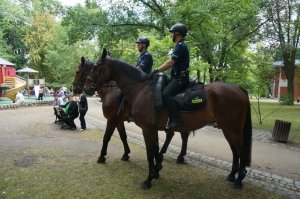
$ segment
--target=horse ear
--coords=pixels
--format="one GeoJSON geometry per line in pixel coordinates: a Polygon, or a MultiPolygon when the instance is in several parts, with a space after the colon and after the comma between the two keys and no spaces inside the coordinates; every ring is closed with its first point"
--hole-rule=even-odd
{"type": "Polygon", "coordinates": [[[82,55],[81,59],[81,63],[84,64],[85,63],[85,59],[82,55]]]}
{"type": "Polygon", "coordinates": [[[107,51],[105,47],[103,50],[103,52],[101,57],[101,61],[104,61],[106,56],[107,56],[107,51]]]}

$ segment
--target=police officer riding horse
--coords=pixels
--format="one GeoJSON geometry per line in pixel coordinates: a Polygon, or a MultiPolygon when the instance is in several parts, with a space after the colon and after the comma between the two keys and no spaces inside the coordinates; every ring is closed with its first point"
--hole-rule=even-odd
{"type": "Polygon", "coordinates": [[[169,119],[166,129],[173,129],[181,126],[182,122],[178,108],[176,103],[173,97],[177,94],[181,92],[186,89],[189,84],[189,73],[188,69],[190,60],[189,59],[189,51],[188,47],[184,41],[185,36],[186,36],[188,31],[186,25],[179,23],[174,24],[169,31],[171,34],[173,43],[176,44],[170,59],[166,61],[163,65],[153,71],[152,74],[155,74],[159,72],[162,72],[170,68],[171,68],[171,79],[168,85],[163,89],[162,96],[164,101],[170,112],[169,119]]]}
{"type": "Polygon", "coordinates": [[[147,50],[150,44],[150,43],[149,39],[145,37],[141,37],[135,42],[137,45],[138,50],[140,53],[140,55],[137,61],[136,67],[144,72],[148,74],[150,74],[152,70],[153,60],[152,56],[147,50]]]}

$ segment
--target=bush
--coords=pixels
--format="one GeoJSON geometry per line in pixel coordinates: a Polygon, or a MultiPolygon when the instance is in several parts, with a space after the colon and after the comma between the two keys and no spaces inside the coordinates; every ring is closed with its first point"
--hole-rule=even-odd
{"type": "Polygon", "coordinates": [[[293,97],[290,93],[288,94],[287,94],[280,98],[280,104],[283,105],[293,105],[293,101],[294,101],[293,97]]]}

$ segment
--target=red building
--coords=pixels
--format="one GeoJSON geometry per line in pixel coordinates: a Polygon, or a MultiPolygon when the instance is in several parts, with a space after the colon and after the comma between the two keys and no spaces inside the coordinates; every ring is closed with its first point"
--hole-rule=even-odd
{"type": "Polygon", "coordinates": [[[16,71],[13,66],[15,66],[16,65],[0,57],[0,97],[6,96],[5,95],[5,91],[14,87],[15,85],[16,71]]]}
{"type": "MultiPolygon", "coordinates": [[[[288,93],[287,80],[284,72],[282,69],[283,65],[283,61],[277,61],[273,63],[273,66],[275,69],[276,70],[274,78],[273,89],[272,97],[276,98],[280,98],[279,99],[288,93]]],[[[295,60],[295,66],[296,66],[294,78],[294,99],[296,100],[300,100],[300,60],[295,60]]]]}

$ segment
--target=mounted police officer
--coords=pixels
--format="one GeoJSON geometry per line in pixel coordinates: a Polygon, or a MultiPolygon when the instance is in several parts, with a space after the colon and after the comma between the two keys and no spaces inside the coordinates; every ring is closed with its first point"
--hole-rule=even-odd
{"type": "MultiPolygon", "coordinates": [[[[140,53],[140,55],[137,61],[136,67],[146,73],[149,74],[151,73],[153,64],[153,59],[151,54],[147,50],[150,44],[150,42],[148,38],[144,37],[140,37],[135,43],[137,44],[137,48],[140,53]]],[[[130,111],[128,117],[128,122],[129,122],[133,121],[133,119],[130,111]]],[[[123,101],[125,99],[124,97],[123,101]]]]}
{"type": "Polygon", "coordinates": [[[165,103],[169,109],[170,113],[169,121],[165,129],[172,129],[178,127],[182,124],[182,120],[178,109],[176,103],[173,99],[173,95],[174,96],[184,90],[188,86],[189,82],[189,73],[188,69],[190,60],[189,59],[189,51],[188,47],[184,41],[185,36],[186,36],[188,31],[185,25],[180,23],[176,23],[176,24],[172,26],[170,30],[173,42],[176,44],[173,53],[171,54],[171,58],[167,61],[161,66],[153,71],[152,74],[164,71],[171,68],[171,79],[169,83],[163,91],[162,95],[165,103]]]}
{"type": "Polygon", "coordinates": [[[140,54],[139,58],[138,58],[136,67],[144,72],[148,74],[150,74],[152,70],[153,60],[152,56],[147,50],[150,44],[150,43],[149,39],[145,37],[141,37],[135,42],[137,45],[138,51],[139,49],[140,54]]]}

